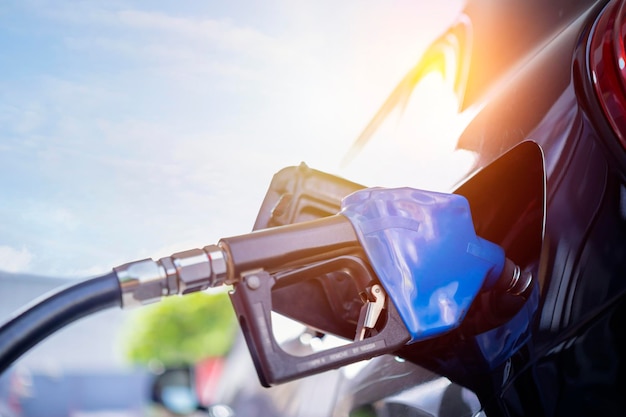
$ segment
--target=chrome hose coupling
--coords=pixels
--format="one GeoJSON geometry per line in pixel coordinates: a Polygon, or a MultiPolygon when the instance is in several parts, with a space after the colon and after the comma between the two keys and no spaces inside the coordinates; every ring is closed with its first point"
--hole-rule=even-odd
{"type": "Polygon", "coordinates": [[[228,266],[224,251],[216,245],[210,245],[200,249],[193,249],[173,254],[155,261],[151,259],[146,259],[125,264],[114,268],[119,280],[122,293],[122,308],[130,308],[159,301],[162,297],[178,294],[185,294],[219,286],[226,282],[228,274],[228,266]]]}

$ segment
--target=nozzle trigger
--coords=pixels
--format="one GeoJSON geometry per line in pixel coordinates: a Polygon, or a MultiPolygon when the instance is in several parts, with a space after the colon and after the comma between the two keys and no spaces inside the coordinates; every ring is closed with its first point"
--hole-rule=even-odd
{"type": "Polygon", "coordinates": [[[355,341],[364,341],[367,330],[375,327],[385,307],[386,295],[384,289],[378,284],[376,284],[367,289],[363,297],[365,303],[361,309],[355,337],[355,341]]]}

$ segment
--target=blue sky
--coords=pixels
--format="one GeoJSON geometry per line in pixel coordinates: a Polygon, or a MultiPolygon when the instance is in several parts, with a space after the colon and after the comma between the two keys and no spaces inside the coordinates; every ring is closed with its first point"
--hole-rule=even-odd
{"type": "Polygon", "coordinates": [[[307,3],[282,0],[221,2],[7,0],[0,3],[0,229],[0,270],[59,276],[85,276],[103,272],[118,264],[216,242],[221,237],[244,233],[250,229],[273,172],[304,160],[309,166],[342,175],[363,183],[372,178],[356,170],[343,172],[338,164],[347,149],[401,77],[415,64],[421,51],[450,21],[458,2],[440,5],[425,1],[320,1],[307,3]]]}

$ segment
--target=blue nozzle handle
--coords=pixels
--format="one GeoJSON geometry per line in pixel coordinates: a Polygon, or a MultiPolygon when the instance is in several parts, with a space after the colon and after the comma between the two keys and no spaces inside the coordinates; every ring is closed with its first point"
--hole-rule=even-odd
{"type": "Polygon", "coordinates": [[[358,191],[343,199],[341,213],[350,220],[373,268],[392,301],[411,336],[410,343],[440,335],[459,326],[480,288],[491,288],[499,278],[505,264],[505,254],[501,247],[476,235],[468,202],[463,196],[405,188],[388,189],[380,188],[372,188],[358,191]]]}

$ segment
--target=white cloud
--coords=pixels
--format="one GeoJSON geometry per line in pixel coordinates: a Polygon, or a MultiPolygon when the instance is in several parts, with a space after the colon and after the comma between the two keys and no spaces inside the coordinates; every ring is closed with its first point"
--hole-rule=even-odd
{"type": "Polygon", "coordinates": [[[104,36],[100,30],[95,37],[83,32],[80,37],[70,36],[66,38],[66,45],[72,48],[85,49],[96,47],[119,53],[130,54],[153,55],[158,58],[178,58],[186,55],[188,50],[203,51],[209,49],[268,60],[291,57],[299,51],[297,44],[287,39],[274,37],[253,28],[239,25],[228,19],[221,19],[171,16],[160,12],[137,10],[123,10],[115,11],[96,10],[83,14],[80,21],[74,16],[74,12],[52,14],[56,19],[72,24],[83,25],[90,24],[95,27],[108,28],[104,36]],[[132,31],[134,36],[128,36],[128,31],[132,31]]]}
{"type": "Polygon", "coordinates": [[[4,245],[0,247],[0,269],[9,272],[27,272],[33,258],[33,255],[27,248],[23,247],[19,250],[9,246],[4,245]]]}
{"type": "Polygon", "coordinates": [[[272,37],[256,29],[234,23],[231,19],[173,15],[157,11],[143,10],[109,2],[98,4],[94,2],[86,2],[81,4],[72,3],[71,7],[66,7],[62,4],[49,4],[36,6],[38,13],[57,21],[82,27],[105,27],[109,29],[129,29],[145,33],[149,32],[165,34],[169,37],[184,38],[188,41],[203,42],[209,41],[220,48],[237,50],[249,53],[264,54],[270,52],[279,52],[283,50],[282,45],[272,37]]]}
{"type": "Polygon", "coordinates": [[[80,225],[80,221],[74,213],[67,209],[62,207],[57,207],[50,211],[49,214],[51,222],[60,226],[68,230],[76,230],[79,225],[80,225]]]}
{"type": "Polygon", "coordinates": [[[51,228],[58,232],[62,233],[76,231],[82,223],[79,217],[71,210],[65,207],[59,206],[43,201],[32,202],[24,207],[22,211],[21,218],[33,225],[39,225],[40,227],[51,228]]]}
{"type": "Polygon", "coordinates": [[[119,22],[125,26],[143,30],[150,30],[173,36],[184,37],[187,41],[208,42],[221,49],[234,50],[248,54],[255,54],[259,56],[276,55],[286,52],[284,45],[274,38],[252,28],[236,25],[232,21],[224,19],[177,17],[169,16],[163,13],[134,10],[119,11],[116,15],[119,22]]]}

